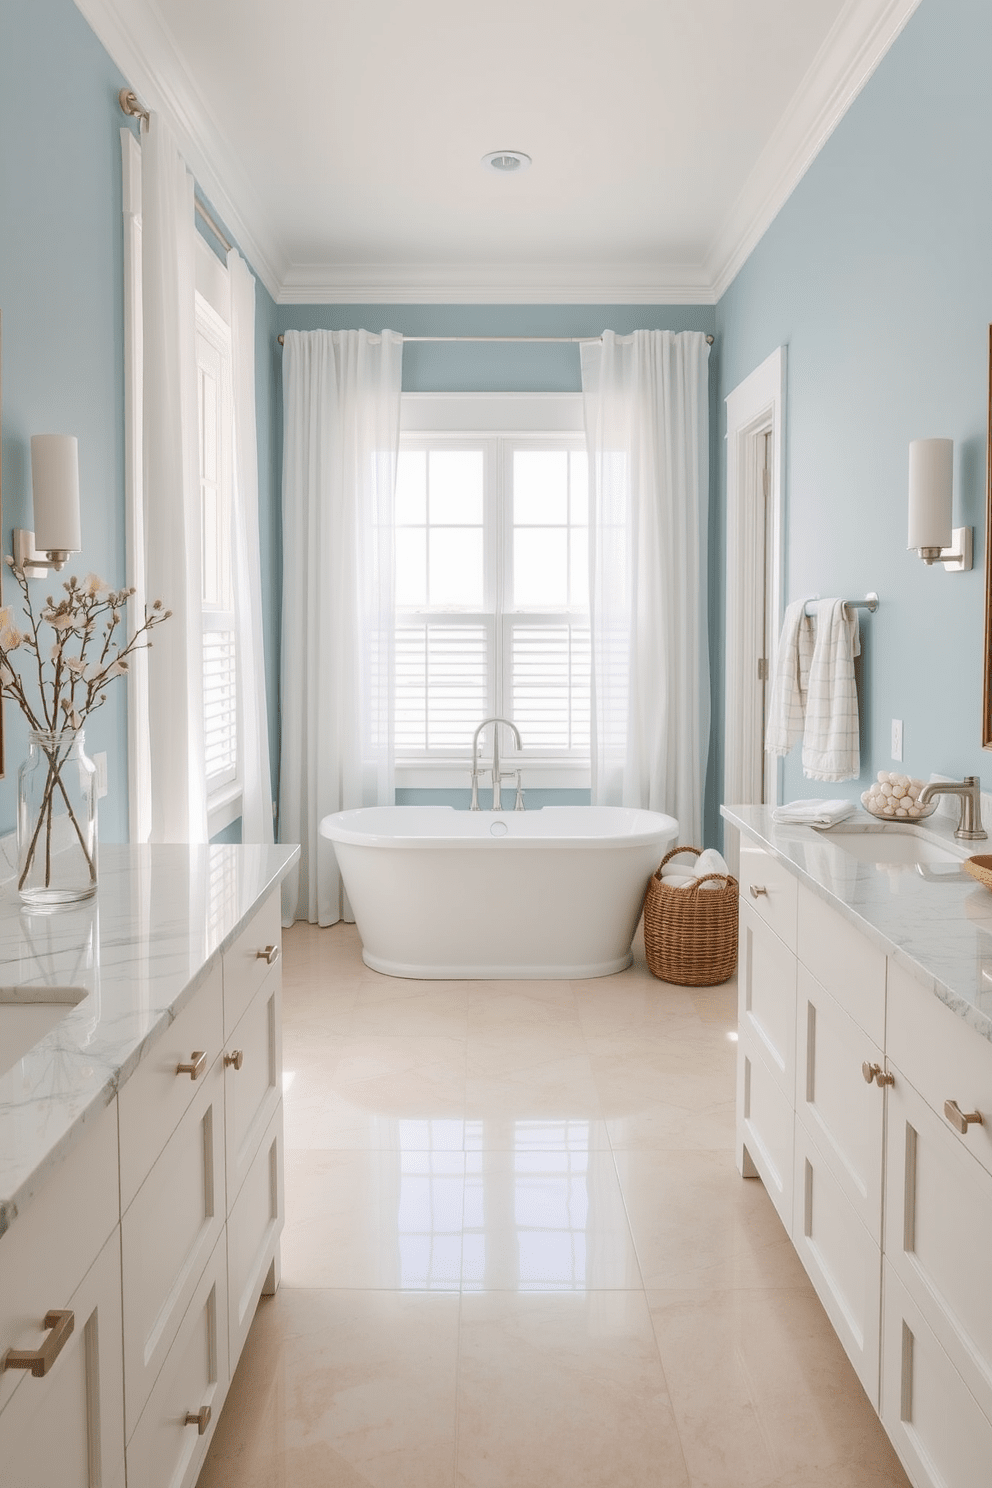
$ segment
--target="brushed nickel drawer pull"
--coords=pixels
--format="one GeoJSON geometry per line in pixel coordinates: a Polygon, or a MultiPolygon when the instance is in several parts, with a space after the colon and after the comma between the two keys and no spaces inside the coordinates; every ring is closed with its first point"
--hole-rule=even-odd
{"type": "Polygon", "coordinates": [[[750,887],[750,894],[755,900],[761,896],[768,896],[768,890],[766,886],[752,884],[750,887]]]}
{"type": "Polygon", "coordinates": [[[51,1332],[38,1350],[21,1350],[9,1349],[0,1361],[0,1370],[12,1368],[29,1369],[34,1377],[44,1377],[51,1368],[74,1329],[74,1313],[70,1310],[51,1310],[45,1314],[43,1327],[51,1332]]]}
{"type": "Polygon", "coordinates": [[[233,1051],[229,1054],[225,1054],[224,1059],[225,1066],[232,1067],[237,1071],[241,1070],[243,1064],[244,1054],[243,1050],[239,1049],[233,1051]]]}
{"type": "Polygon", "coordinates": [[[865,1061],[860,1068],[865,1082],[870,1084],[874,1081],[881,1087],[894,1084],[894,1077],[890,1074],[885,1072],[879,1064],[865,1061]]]}
{"type": "Polygon", "coordinates": [[[176,1070],[176,1074],[189,1074],[191,1079],[195,1081],[205,1069],[207,1057],[205,1051],[193,1051],[190,1062],[186,1063],[179,1063],[176,1070]]]}
{"type": "Polygon", "coordinates": [[[966,1135],[971,1124],[984,1124],[983,1115],[977,1111],[969,1113],[962,1112],[955,1100],[947,1100],[944,1104],[944,1115],[960,1134],[966,1135]]]}
{"type": "Polygon", "coordinates": [[[203,1405],[198,1412],[187,1412],[184,1425],[197,1425],[198,1435],[202,1436],[207,1430],[211,1417],[211,1409],[210,1405],[203,1405]]]}
{"type": "Polygon", "coordinates": [[[271,944],[256,952],[256,959],[265,959],[270,966],[278,959],[280,952],[280,947],[276,944],[271,944]]]}

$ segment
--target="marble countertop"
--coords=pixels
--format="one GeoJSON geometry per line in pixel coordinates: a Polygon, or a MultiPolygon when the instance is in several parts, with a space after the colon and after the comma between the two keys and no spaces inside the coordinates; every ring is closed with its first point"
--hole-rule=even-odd
{"type": "MultiPolygon", "coordinates": [[[[721,809],[725,820],[790,868],[801,883],[836,910],[986,1039],[992,1040],[992,894],[954,862],[914,865],[878,864],[860,861],[831,840],[830,830],[773,823],[771,806],[726,806],[721,809]]],[[[992,851],[992,842],[956,843],[953,836],[954,820],[939,815],[914,828],[928,839],[964,856],[992,851]]],[[[857,824],[885,832],[894,830],[860,810],[843,825],[857,824]]]]}
{"type": "Polygon", "coordinates": [[[9,882],[0,892],[0,1000],[14,987],[34,989],[36,1001],[52,1000],[44,989],[71,988],[84,995],[59,1023],[5,1073],[0,1059],[0,1232],[2,1236],[96,1115],[111,1101],[159,1035],[187,1003],[255,911],[290,869],[300,850],[292,846],[100,846],[98,894],[89,902],[51,914],[28,913],[9,882]]]}

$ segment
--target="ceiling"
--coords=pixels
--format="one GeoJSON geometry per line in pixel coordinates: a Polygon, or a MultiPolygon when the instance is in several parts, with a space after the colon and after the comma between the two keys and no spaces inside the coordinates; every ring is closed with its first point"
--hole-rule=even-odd
{"type": "Polygon", "coordinates": [[[170,117],[192,171],[274,296],[281,301],[713,302],[721,293],[920,0],[504,0],[498,8],[457,0],[75,0],[145,105],[170,117]],[[481,156],[500,149],[522,150],[534,158],[531,169],[507,176],[482,169],[481,156]]]}

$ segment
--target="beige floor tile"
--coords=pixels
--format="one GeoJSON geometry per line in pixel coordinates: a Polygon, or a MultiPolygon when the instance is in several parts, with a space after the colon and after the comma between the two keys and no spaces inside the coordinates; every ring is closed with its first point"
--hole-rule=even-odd
{"type": "Polygon", "coordinates": [[[662,1103],[648,1104],[616,1114],[616,1107],[604,1106],[605,1120],[611,1143],[617,1149],[652,1148],[667,1151],[709,1150],[724,1153],[733,1148],[736,1113],[734,1099],[696,1107],[662,1103]]]}
{"type": "Polygon", "coordinates": [[[571,982],[566,980],[537,982],[510,980],[477,982],[470,989],[468,997],[469,1030],[471,1034],[508,1031],[519,1033],[549,1031],[570,1028],[582,1033],[571,982]]]}
{"type": "Polygon", "coordinates": [[[730,1152],[615,1149],[615,1160],[645,1286],[649,1289],[810,1287],[804,1271],[761,1182],[740,1178],[730,1152]]]}
{"type": "Polygon", "coordinates": [[[564,1025],[560,1028],[508,1029],[470,1033],[467,1040],[467,1074],[471,1076],[503,1075],[526,1071],[567,1057],[582,1059],[585,1068],[589,1068],[586,1041],[579,1027],[564,1025]]]}
{"type": "Polygon", "coordinates": [[[692,1483],[700,1488],[781,1488],[784,1479],[807,1488],[816,1473],[833,1488],[843,1471],[851,1484],[906,1484],[901,1466],[813,1291],[767,1289],[762,1292],[742,1290],[647,1293],[661,1358],[692,1483]]]}
{"type": "Polygon", "coordinates": [[[501,1293],[463,1296],[459,1347],[457,1482],[460,1488],[687,1488],[688,1480],[672,1409],[641,1292],[595,1292],[584,1295],[524,1296],[501,1293]]]}
{"type": "Polygon", "coordinates": [[[450,1488],[454,1475],[456,1375],[459,1298],[383,1292],[285,1291],[262,1301],[199,1479],[199,1488],[417,1488],[450,1488]]]}
{"type": "MultiPolygon", "coordinates": [[[[410,1035],[466,1038],[468,1030],[467,994],[462,984],[414,983],[412,991],[404,981],[401,991],[360,980],[357,987],[346,1031],[356,1036],[384,1034],[388,1036],[410,1035]]],[[[381,978],[378,980],[389,982],[396,979],[381,978]]]]}
{"type": "Polygon", "coordinates": [[[466,1153],[462,1282],[463,1290],[502,1290],[526,1293],[641,1288],[641,1279],[611,1152],[586,1147],[574,1126],[572,1148],[536,1151],[523,1146],[511,1152],[472,1152],[466,1153]]]}
{"type": "Polygon", "coordinates": [[[510,1116],[525,1119],[552,1117],[561,1120],[598,1120],[602,1118],[598,1093],[587,1056],[583,1053],[545,1060],[529,1067],[516,1067],[497,1073],[468,1073],[466,1079],[465,1102],[467,1115],[485,1120],[510,1116]]]}

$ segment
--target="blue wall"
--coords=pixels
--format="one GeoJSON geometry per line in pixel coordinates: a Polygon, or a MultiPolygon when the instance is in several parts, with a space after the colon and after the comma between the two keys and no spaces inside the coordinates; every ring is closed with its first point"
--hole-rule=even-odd
{"type": "MultiPolygon", "coordinates": [[[[126,122],[117,100],[125,81],[71,0],[2,0],[0,7],[0,201],[4,202],[0,250],[0,309],[3,313],[2,548],[9,553],[11,527],[31,525],[29,442],[32,432],[68,432],[79,439],[83,550],[64,573],[95,571],[115,586],[125,582],[123,250],[120,129],[126,122]]],[[[273,696],[278,673],[279,493],[279,374],[275,304],[260,282],[256,287],[257,396],[263,585],[266,601],[266,673],[273,696]]],[[[128,836],[125,685],[118,684],[85,731],[88,752],[107,750],[110,793],[100,804],[100,834],[106,841],[123,840],[128,836]]],[[[16,768],[26,752],[25,729],[16,705],[4,706],[6,773],[0,781],[0,834],[14,828],[16,768]]],[[[44,599],[64,578],[53,575],[32,583],[33,595],[44,599]]],[[[4,602],[17,601],[17,588],[5,577],[4,602]]]]}
{"type": "Polygon", "coordinates": [[[992,767],[981,748],[988,328],[992,315],[992,95],[987,72],[992,49],[992,9],[985,0],[925,0],[716,308],[721,400],[780,343],[788,346],[786,596],[880,594],[880,608],[863,623],[862,700],[862,779],[837,786],[803,779],[797,748],[786,762],[785,797],[859,794],[877,770],[891,768],[890,720],[904,720],[904,767],[908,773],[983,774],[989,789],[992,767]],[[955,439],[955,524],[976,526],[976,565],[970,574],[948,574],[906,552],[908,443],[935,434],[955,439]]]}

